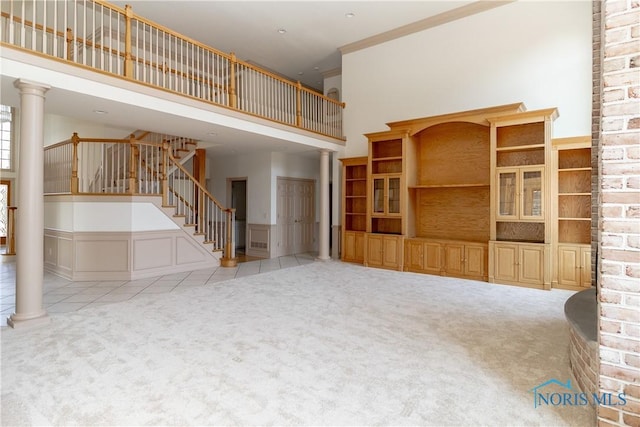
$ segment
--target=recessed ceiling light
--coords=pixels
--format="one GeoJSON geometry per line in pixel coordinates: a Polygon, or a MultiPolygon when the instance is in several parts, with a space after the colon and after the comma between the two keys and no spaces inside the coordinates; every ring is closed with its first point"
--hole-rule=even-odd
{"type": "Polygon", "coordinates": [[[211,136],[217,136],[217,133],[213,132],[209,132],[208,135],[211,136]]]}
{"type": "Polygon", "coordinates": [[[286,29],[282,28],[281,28],[276,31],[280,34],[284,34],[288,31],[286,29]]]}
{"type": "Polygon", "coordinates": [[[319,70],[319,67],[315,66],[317,67],[314,67],[314,70],[317,71],[319,70]]]}
{"type": "Polygon", "coordinates": [[[355,17],[355,13],[351,12],[347,13],[345,15],[346,18],[351,18],[355,17]]]}
{"type": "Polygon", "coordinates": [[[108,114],[108,112],[104,110],[96,110],[98,109],[92,111],[96,114],[108,114]]]}
{"type": "Polygon", "coordinates": [[[301,75],[305,74],[301,71],[297,73],[299,74],[297,75],[301,75]]]}

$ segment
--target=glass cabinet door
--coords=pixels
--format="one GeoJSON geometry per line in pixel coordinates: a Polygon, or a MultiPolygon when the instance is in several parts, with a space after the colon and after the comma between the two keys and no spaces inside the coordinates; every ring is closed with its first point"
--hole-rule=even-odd
{"type": "Polygon", "coordinates": [[[384,213],[384,178],[377,178],[373,180],[373,213],[384,213]]]}
{"type": "Polygon", "coordinates": [[[517,172],[512,170],[510,171],[505,171],[498,174],[499,197],[498,204],[498,216],[503,217],[516,217],[517,213],[516,211],[517,203],[517,172]]]}
{"type": "Polygon", "coordinates": [[[400,214],[400,178],[388,178],[388,213],[400,214]]]}
{"type": "Polygon", "coordinates": [[[532,170],[530,171],[523,171],[522,176],[522,205],[521,216],[538,218],[543,216],[542,195],[542,170],[532,170]]]}

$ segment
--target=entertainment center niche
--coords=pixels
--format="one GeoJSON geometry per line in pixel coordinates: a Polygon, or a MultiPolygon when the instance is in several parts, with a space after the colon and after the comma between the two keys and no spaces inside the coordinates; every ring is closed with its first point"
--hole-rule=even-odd
{"type": "Polygon", "coordinates": [[[559,114],[555,108],[527,111],[523,103],[512,104],[390,123],[388,131],[364,134],[368,140],[368,156],[343,159],[342,240],[342,260],[374,267],[448,276],[545,289],[556,287],[578,290],[590,287],[590,220],[591,204],[590,137],[552,139],[552,124],[559,114]]]}

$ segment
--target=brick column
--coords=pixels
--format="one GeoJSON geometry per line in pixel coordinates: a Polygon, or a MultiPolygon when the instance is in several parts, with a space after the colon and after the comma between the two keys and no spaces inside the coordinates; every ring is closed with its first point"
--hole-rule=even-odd
{"type": "Polygon", "coordinates": [[[599,304],[599,352],[600,362],[599,385],[601,393],[626,393],[626,406],[598,406],[597,410],[599,426],[640,426],[640,104],[638,99],[640,94],[640,8],[638,1],[624,0],[607,0],[602,5],[602,17],[604,21],[602,79],[603,85],[600,154],[600,242],[598,278],[599,304]]]}

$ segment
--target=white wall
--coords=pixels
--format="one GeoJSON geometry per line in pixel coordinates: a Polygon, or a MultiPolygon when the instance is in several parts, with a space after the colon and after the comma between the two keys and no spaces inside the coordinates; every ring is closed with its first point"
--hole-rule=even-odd
{"type": "Polygon", "coordinates": [[[227,178],[247,178],[247,222],[253,224],[268,224],[275,223],[271,217],[271,175],[270,171],[271,165],[271,154],[267,152],[258,152],[229,156],[215,156],[208,158],[207,168],[209,179],[209,191],[225,206],[230,206],[230,197],[227,193],[227,178]]]}
{"type": "Polygon", "coordinates": [[[178,226],[152,203],[131,203],[127,201],[119,202],[104,202],[94,201],[90,202],[44,201],[44,224],[47,229],[70,232],[133,232],[171,230],[178,230],[178,226]]]}
{"type": "Polygon", "coordinates": [[[137,129],[123,129],[110,127],[100,124],[79,120],[69,117],[51,114],[46,114],[44,118],[44,145],[46,146],[61,142],[70,139],[73,133],[76,131],[81,138],[125,138],[137,129]]]}
{"type": "MultiPolygon", "coordinates": [[[[247,211],[248,215],[247,222],[251,224],[277,224],[277,177],[284,177],[312,179],[319,183],[319,151],[317,156],[301,156],[277,152],[258,152],[231,156],[215,156],[208,159],[209,190],[223,205],[228,206],[230,201],[227,191],[227,179],[247,177],[247,211]]],[[[316,188],[316,215],[319,215],[319,190],[316,188]]]]}
{"type": "Polygon", "coordinates": [[[344,55],[342,65],[343,99],[347,105],[344,116],[347,141],[346,156],[366,155],[367,147],[363,133],[387,130],[386,122],[416,118],[524,101],[528,110],[559,107],[560,117],[554,125],[554,137],[585,135],[591,134],[591,12],[591,1],[555,2],[518,1],[479,14],[366,49],[344,55]]]}

